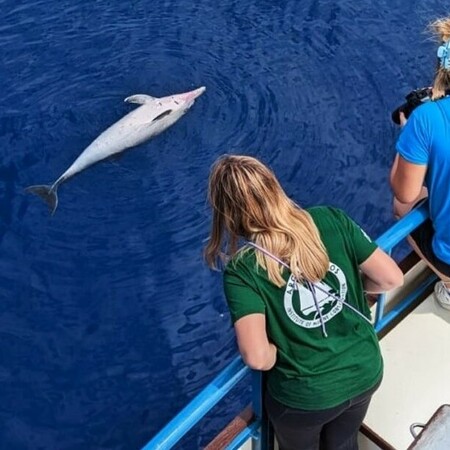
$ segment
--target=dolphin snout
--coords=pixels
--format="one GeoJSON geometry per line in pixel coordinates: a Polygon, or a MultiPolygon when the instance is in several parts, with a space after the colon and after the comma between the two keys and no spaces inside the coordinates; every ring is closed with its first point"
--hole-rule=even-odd
{"type": "Polygon", "coordinates": [[[207,87],[203,86],[199,88],[189,92],[183,94],[184,100],[187,102],[192,101],[199,97],[199,96],[205,92],[206,88],[207,87]]]}

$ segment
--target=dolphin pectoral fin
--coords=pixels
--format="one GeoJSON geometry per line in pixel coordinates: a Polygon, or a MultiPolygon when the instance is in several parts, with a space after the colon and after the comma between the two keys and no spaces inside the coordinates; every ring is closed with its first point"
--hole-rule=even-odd
{"type": "Polygon", "coordinates": [[[36,185],[25,188],[25,191],[40,196],[48,206],[52,215],[53,215],[58,205],[57,188],[58,185],[36,185]]]}
{"type": "Polygon", "coordinates": [[[155,98],[151,96],[143,94],[136,94],[138,95],[133,95],[126,98],[125,98],[124,102],[131,103],[140,104],[144,104],[155,100],[155,98]]]}
{"type": "Polygon", "coordinates": [[[107,160],[110,164],[124,172],[135,174],[135,172],[134,171],[129,169],[118,163],[118,157],[117,160],[116,160],[109,158],[107,160]]]}
{"type": "Polygon", "coordinates": [[[120,152],[122,153],[118,153],[111,155],[105,159],[105,161],[113,165],[121,167],[119,163],[122,159],[124,155],[122,154],[125,152],[120,152]]]}
{"type": "Polygon", "coordinates": [[[107,162],[113,163],[119,160],[123,157],[123,155],[119,153],[118,153],[111,155],[108,157],[106,159],[107,162]]]}

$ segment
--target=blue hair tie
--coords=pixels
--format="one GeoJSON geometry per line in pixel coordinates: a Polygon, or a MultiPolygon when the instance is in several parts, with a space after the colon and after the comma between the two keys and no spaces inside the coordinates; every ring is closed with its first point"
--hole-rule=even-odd
{"type": "Polygon", "coordinates": [[[442,43],[444,44],[440,46],[437,51],[437,56],[439,59],[441,68],[448,70],[450,70],[450,40],[447,40],[449,41],[442,43]]]}

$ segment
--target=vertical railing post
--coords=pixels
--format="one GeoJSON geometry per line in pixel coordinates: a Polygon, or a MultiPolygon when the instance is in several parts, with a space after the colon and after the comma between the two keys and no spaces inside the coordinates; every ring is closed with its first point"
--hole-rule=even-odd
{"type": "Polygon", "coordinates": [[[252,450],[266,450],[263,446],[262,439],[263,435],[263,431],[264,425],[262,421],[263,413],[263,393],[262,372],[260,371],[252,370],[252,407],[257,419],[261,420],[260,438],[256,440],[257,439],[252,439],[252,450]]]}
{"type": "Polygon", "coordinates": [[[252,371],[252,395],[253,409],[255,414],[260,421],[261,425],[259,440],[253,440],[252,446],[252,450],[273,450],[274,446],[274,434],[272,426],[267,416],[264,406],[264,395],[265,387],[264,372],[256,371],[252,371]]]}
{"type": "MultiPolygon", "coordinates": [[[[387,296],[385,292],[378,294],[376,309],[375,321],[374,326],[376,326],[382,319],[384,315],[384,309],[386,301],[387,296]]],[[[388,256],[391,256],[392,250],[393,249],[388,248],[383,250],[390,255],[388,256]]]]}
{"type": "Polygon", "coordinates": [[[384,312],[384,308],[386,300],[386,293],[382,293],[378,295],[376,308],[375,321],[374,325],[376,326],[382,320],[384,312]]]}
{"type": "Polygon", "coordinates": [[[252,370],[252,402],[253,410],[255,414],[258,418],[262,418],[263,405],[263,401],[262,394],[263,396],[262,385],[262,371],[252,370]]]}

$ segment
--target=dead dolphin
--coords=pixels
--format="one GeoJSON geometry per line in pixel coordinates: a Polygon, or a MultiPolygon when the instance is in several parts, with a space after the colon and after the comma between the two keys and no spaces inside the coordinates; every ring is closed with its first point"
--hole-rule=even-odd
{"type": "Polygon", "coordinates": [[[181,118],[194,103],[196,98],[205,91],[206,87],[201,87],[195,90],[188,92],[160,98],[139,94],[128,97],[123,101],[142,105],[126,115],[103,132],[84,150],[67,170],[51,185],[37,185],[26,187],[26,191],[40,196],[48,205],[53,215],[58,205],[57,189],[59,185],[78,173],[97,162],[142,143],[162,132],[181,118]]]}

